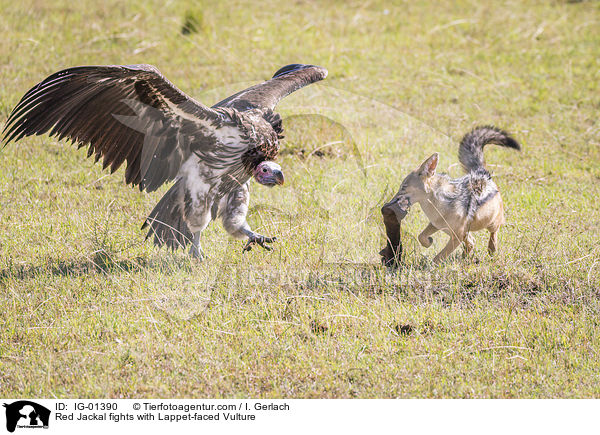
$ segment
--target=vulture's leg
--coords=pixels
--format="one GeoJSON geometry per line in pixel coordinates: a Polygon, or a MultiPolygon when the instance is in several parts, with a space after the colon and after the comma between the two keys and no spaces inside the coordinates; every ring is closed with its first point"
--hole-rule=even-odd
{"type": "Polygon", "coordinates": [[[212,219],[211,211],[209,205],[213,200],[202,189],[196,186],[202,183],[192,183],[186,184],[182,200],[183,204],[181,207],[184,211],[184,218],[189,230],[193,235],[188,235],[188,241],[191,237],[191,246],[189,252],[190,256],[198,260],[202,261],[205,256],[200,244],[201,238],[201,234],[208,225],[212,219]]]}
{"type": "Polygon", "coordinates": [[[229,234],[236,238],[243,238],[247,237],[248,241],[244,248],[244,251],[251,250],[253,244],[257,244],[267,250],[273,249],[265,244],[272,243],[277,239],[274,237],[266,237],[251,230],[249,225],[246,220],[246,216],[248,211],[249,197],[249,191],[247,183],[230,192],[226,197],[221,200],[219,211],[224,227],[229,234]]]}
{"type": "Polygon", "coordinates": [[[201,231],[197,231],[194,235],[191,247],[189,253],[192,257],[201,261],[203,260],[205,256],[203,251],[200,245],[200,241],[201,231]]]}

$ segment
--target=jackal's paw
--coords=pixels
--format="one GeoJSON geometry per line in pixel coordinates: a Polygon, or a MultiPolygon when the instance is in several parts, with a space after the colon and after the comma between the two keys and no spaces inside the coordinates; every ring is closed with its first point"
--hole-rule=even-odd
{"type": "Polygon", "coordinates": [[[433,238],[430,236],[425,238],[420,235],[418,238],[418,239],[420,243],[423,247],[427,248],[431,246],[433,242],[433,238]]]}
{"type": "Polygon", "coordinates": [[[263,236],[259,234],[255,234],[250,236],[246,244],[243,249],[243,251],[250,251],[255,244],[260,246],[264,249],[269,251],[273,249],[272,247],[267,245],[276,241],[277,237],[269,237],[263,236]]]}

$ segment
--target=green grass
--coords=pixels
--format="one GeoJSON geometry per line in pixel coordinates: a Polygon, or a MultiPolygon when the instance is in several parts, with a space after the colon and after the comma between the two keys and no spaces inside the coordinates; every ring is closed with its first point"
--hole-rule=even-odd
{"type": "Polygon", "coordinates": [[[124,185],[122,170],[110,176],[72,146],[44,137],[29,138],[0,151],[0,397],[600,397],[600,228],[600,2],[532,1],[426,3],[422,2],[263,2],[119,2],[0,2],[0,121],[4,121],[23,93],[53,71],[79,64],[152,63],[183,90],[210,105],[246,84],[266,79],[282,65],[298,62],[324,65],[331,72],[326,82],[295,94],[280,104],[288,132],[280,160],[286,175],[286,187],[269,189],[253,184],[249,223],[264,234],[278,236],[274,251],[242,253],[242,242],[231,240],[218,223],[207,228],[202,245],[210,258],[198,265],[183,254],[154,249],[138,228],[163,191],[146,195],[124,185]],[[439,268],[429,263],[446,239],[437,235],[433,248],[420,248],[415,237],[426,223],[421,210],[412,211],[403,225],[406,267],[394,275],[381,268],[377,253],[385,243],[379,207],[394,193],[404,175],[435,150],[441,152],[441,167],[458,176],[457,142],[468,129],[485,122],[508,128],[523,145],[522,154],[491,147],[485,155],[504,197],[508,223],[500,232],[500,255],[488,258],[483,234],[477,234],[476,261],[463,261],[459,254],[439,268]]]}

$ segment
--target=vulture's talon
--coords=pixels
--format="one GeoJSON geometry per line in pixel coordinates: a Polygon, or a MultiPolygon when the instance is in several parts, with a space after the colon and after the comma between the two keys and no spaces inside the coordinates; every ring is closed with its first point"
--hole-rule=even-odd
{"type": "Polygon", "coordinates": [[[256,244],[260,246],[267,251],[271,251],[273,248],[267,245],[268,243],[272,243],[276,241],[277,237],[267,237],[260,235],[251,236],[246,244],[243,249],[244,252],[251,250],[254,244],[256,244]]]}

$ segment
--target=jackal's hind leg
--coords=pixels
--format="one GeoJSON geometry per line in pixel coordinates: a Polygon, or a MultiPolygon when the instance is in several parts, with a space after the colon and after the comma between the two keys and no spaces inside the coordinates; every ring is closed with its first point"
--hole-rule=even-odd
{"type": "Polygon", "coordinates": [[[418,237],[418,239],[420,243],[423,247],[427,248],[431,246],[433,242],[433,240],[431,236],[432,235],[438,231],[438,229],[430,223],[429,223],[427,227],[422,231],[418,237]]]}
{"type": "Polygon", "coordinates": [[[463,257],[467,257],[471,254],[474,247],[474,243],[475,241],[473,236],[470,232],[468,233],[467,233],[464,239],[464,250],[463,257]]]}
{"type": "Polygon", "coordinates": [[[488,244],[488,251],[490,255],[494,255],[497,249],[498,240],[497,235],[497,231],[493,231],[495,232],[490,232],[490,236],[488,244]]]}

